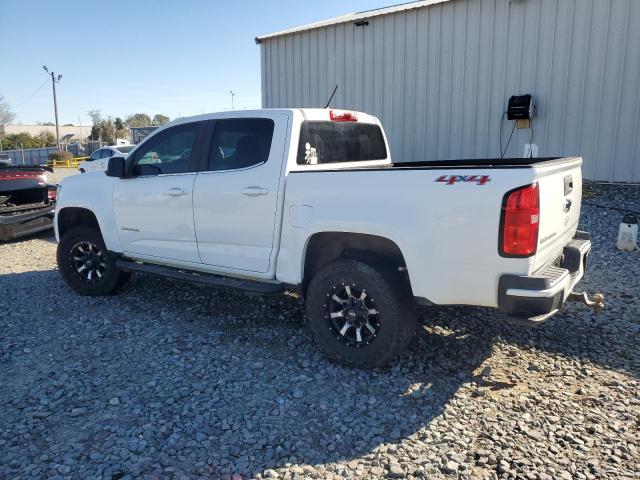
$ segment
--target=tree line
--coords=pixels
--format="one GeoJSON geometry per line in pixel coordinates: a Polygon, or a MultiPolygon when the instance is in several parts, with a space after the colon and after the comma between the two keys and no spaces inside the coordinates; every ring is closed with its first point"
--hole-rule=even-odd
{"type": "Polygon", "coordinates": [[[124,120],[120,117],[102,117],[100,110],[91,110],[87,112],[92,120],[91,140],[100,140],[109,144],[114,144],[116,139],[124,139],[129,138],[128,131],[131,128],[143,127],[155,125],[161,125],[170,121],[169,117],[161,114],[157,114],[152,117],[144,113],[137,113],[127,116],[124,120]]]}
{"type": "MultiPolygon", "coordinates": [[[[141,127],[164,124],[170,121],[169,117],[162,114],[156,114],[152,117],[145,113],[134,113],[124,118],[107,116],[103,117],[100,110],[91,110],[87,112],[92,121],[91,140],[99,140],[108,144],[114,144],[117,139],[129,139],[129,128],[141,127]]],[[[41,147],[56,146],[56,137],[50,132],[43,131],[36,135],[25,133],[11,134],[0,140],[1,149],[37,148],[41,147]]],[[[10,108],[4,97],[0,94],[0,125],[9,124],[15,119],[15,114],[10,108]]],[[[50,122],[44,122],[43,126],[55,125],[50,122]]]]}
{"type": "Polygon", "coordinates": [[[10,134],[0,140],[2,150],[35,148],[48,147],[56,145],[56,138],[51,132],[42,131],[37,135],[33,135],[24,132],[15,134],[10,134]]]}

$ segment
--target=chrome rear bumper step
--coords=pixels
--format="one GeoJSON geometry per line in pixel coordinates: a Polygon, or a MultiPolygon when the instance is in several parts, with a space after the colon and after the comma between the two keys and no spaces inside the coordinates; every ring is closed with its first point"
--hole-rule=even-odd
{"type": "Polygon", "coordinates": [[[596,312],[604,305],[602,297],[596,297],[593,302],[581,294],[572,294],[574,286],[584,277],[588,255],[591,249],[591,242],[587,233],[578,231],[573,239],[565,245],[559,258],[552,264],[529,276],[503,275],[499,281],[498,300],[499,308],[507,314],[518,323],[536,325],[545,321],[560,311],[565,301],[580,301],[593,308],[596,312]]]}

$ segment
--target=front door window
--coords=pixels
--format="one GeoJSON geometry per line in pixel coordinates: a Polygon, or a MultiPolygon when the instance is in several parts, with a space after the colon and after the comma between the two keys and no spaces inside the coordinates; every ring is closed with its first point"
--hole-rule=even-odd
{"type": "Polygon", "coordinates": [[[195,123],[173,127],[151,138],[137,150],[134,161],[133,175],[142,175],[171,174],[184,173],[194,170],[192,163],[192,152],[198,127],[195,123]]]}

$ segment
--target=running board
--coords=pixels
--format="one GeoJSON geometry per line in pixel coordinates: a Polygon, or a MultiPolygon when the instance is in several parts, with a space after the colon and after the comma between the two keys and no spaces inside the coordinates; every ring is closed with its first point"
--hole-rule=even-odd
{"type": "Polygon", "coordinates": [[[164,266],[141,263],[125,260],[121,258],[116,260],[116,266],[122,270],[130,272],[146,274],[168,278],[176,280],[182,280],[192,283],[210,286],[236,289],[251,292],[265,294],[284,293],[284,285],[280,283],[274,283],[260,282],[222,276],[200,272],[182,270],[164,266]]]}

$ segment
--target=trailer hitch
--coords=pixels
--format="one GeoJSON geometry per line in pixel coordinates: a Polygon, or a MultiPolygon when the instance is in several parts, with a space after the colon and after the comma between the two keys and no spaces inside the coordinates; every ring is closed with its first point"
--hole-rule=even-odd
{"type": "Polygon", "coordinates": [[[585,305],[593,309],[596,314],[601,314],[605,307],[604,300],[604,295],[600,293],[594,294],[593,299],[589,299],[587,292],[578,293],[572,292],[568,297],[566,301],[583,303],[585,305]]]}

